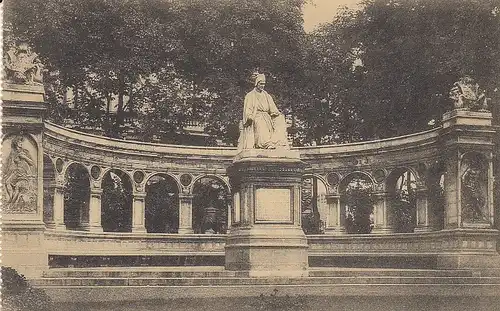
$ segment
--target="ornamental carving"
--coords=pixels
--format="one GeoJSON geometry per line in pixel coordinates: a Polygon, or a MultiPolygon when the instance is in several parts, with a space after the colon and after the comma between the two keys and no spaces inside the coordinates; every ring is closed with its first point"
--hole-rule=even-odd
{"type": "Polygon", "coordinates": [[[340,175],[334,172],[329,172],[326,177],[328,184],[332,187],[334,187],[338,185],[340,181],[340,175]]]}
{"type": "Polygon", "coordinates": [[[42,85],[42,67],[37,54],[31,51],[30,47],[26,44],[20,44],[20,45],[11,47],[6,53],[4,58],[5,68],[5,81],[17,84],[38,85],[42,85]]]}
{"type": "Polygon", "coordinates": [[[37,164],[36,160],[37,151],[36,147],[31,141],[27,140],[21,134],[5,139],[2,145],[2,153],[5,155],[3,159],[3,186],[2,207],[4,213],[36,213],[37,209],[37,164]]]}
{"type": "Polygon", "coordinates": [[[462,201],[462,217],[464,222],[488,222],[487,193],[487,171],[484,164],[479,155],[474,156],[476,157],[470,156],[464,159],[463,166],[464,167],[461,179],[462,183],[461,189],[462,201]]]}
{"type": "Polygon", "coordinates": [[[488,109],[488,99],[484,90],[479,89],[479,84],[476,83],[474,79],[468,76],[464,76],[458,81],[454,83],[450,91],[449,96],[453,101],[454,107],[456,109],[462,109],[478,111],[484,111],[488,109]]]}

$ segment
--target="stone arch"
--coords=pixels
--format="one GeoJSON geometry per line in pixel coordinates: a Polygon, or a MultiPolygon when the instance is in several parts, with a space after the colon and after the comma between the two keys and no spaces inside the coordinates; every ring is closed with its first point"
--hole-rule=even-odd
{"type": "Polygon", "coordinates": [[[215,175],[211,175],[207,174],[197,178],[193,182],[192,186],[193,202],[193,213],[192,224],[194,233],[226,233],[228,224],[229,197],[230,191],[226,182],[221,178],[215,175]]]}
{"type": "Polygon", "coordinates": [[[386,190],[388,194],[388,203],[389,207],[388,212],[392,221],[396,233],[404,233],[413,232],[417,224],[417,207],[416,196],[418,179],[418,175],[416,171],[409,167],[404,166],[392,170],[386,180],[386,190]]]}
{"type": "Polygon", "coordinates": [[[146,194],[145,201],[145,225],[148,233],[177,233],[179,225],[179,193],[180,191],[178,182],[172,175],[165,173],[155,173],[147,177],[145,184],[145,190],[146,194]]]}
{"type": "Polygon", "coordinates": [[[107,169],[102,178],[101,185],[103,191],[101,199],[101,221],[104,232],[131,232],[132,222],[132,217],[133,185],[131,177],[128,172],[118,169],[107,169]]]}
{"type": "Polygon", "coordinates": [[[231,187],[228,181],[223,178],[219,175],[215,174],[202,174],[200,175],[195,177],[191,183],[190,188],[190,193],[193,194],[194,186],[198,180],[202,179],[203,178],[210,178],[215,179],[221,182],[225,187],[225,189],[229,192],[227,193],[231,193],[231,187]]]}
{"type": "Polygon", "coordinates": [[[346,231],[349,233],[370,233],[373,227],[373,211],[374,207],[373,194],[375,182],[371,175],[365,172],[359,171],[348,173],[339,184],[339,189],[341,209],[341,223],[345,224],[346,231]]]}
{"type": "Polygon", "coordinates": [[[178,177],[175,175],[171,173],[167,172],[155,172],[147,174],[146,175],[144,179],[144,184],[147,184],[148,181],[155,176],[160,175],[168,176],[175,184],[177,188],[177,192],[180,193],[181,193],[183,188],[178,177]]]}
{"type": "Polygon", "coordinates": [[[86,167],[82,164],[78,162],[73,162],[68,165],[64,171],[64,178],[65,182],[64,189],[64,222],[67,228],[75,230],[83,229],[88,226],[89,216],[90,192],[90,176],[86,167]]]}
{"type": "Polygon", "coordinates": [[[326,195],[328,191],[328,184],[322,175],[315,174],[306,174],[302,177],[301,200],[301,220],[302,228],[306,234],[317,234],[324,233],[324,230],[326,222],[326,218],[328,211],[328,206],[326,200],[326,195]]]}
{"type": "Polygon", "coordinates": [[[53,224],[53,214],[54,196],[56,177],[57,172],[56,171],[55,165],[52,159],[49,155],[45,154],[43,156],[43,219],[46,224],[53,224]]]}

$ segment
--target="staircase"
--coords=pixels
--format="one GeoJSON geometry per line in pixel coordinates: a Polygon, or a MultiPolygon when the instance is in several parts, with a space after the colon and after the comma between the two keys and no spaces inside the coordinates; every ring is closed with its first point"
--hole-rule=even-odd
{"type": "Polygon", "coordinates": [[[310,268],[308,278],[249,278],[238,272],[225,270],[221,266],[197,267],[110,267],[88,268],[59,268],[46,270],[42,278],[31,280],[32,285],[43,289],[56,301],[68,302],[76,298],[87,301],[97,301],[147,299],[207,297],[234,297],[266,295],[275,290],[279,295],[344,296],[400,296],[404,295],[459,296],[500,296],[500,270],[479,271],[463,270],[392,269],[364,268],[310,268]]]}

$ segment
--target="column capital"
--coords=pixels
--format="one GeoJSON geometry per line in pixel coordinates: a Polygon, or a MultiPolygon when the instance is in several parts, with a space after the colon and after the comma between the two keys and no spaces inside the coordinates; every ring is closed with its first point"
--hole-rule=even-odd
{"type": "Polygon", "coordinates": [[[194,197],[194,195],[192,194],[178,193],[180,194],[178,196],[180,200],[192,200],[194,197]]]}
{"type": "Polygon", "coordinates": [[[134,199],[145,199],[145,198],[147,195],[147,193],[142,191],[138,192],[140,191],[134,191],[132,195],[134,199]]]}
{"type": "Polygon", "coordinates": [[[90,190],[90,194],[95,196],[98,195],[102,195],[103,191],[103,189],[101,188],[92,188],[91,186],[90,190]]]}

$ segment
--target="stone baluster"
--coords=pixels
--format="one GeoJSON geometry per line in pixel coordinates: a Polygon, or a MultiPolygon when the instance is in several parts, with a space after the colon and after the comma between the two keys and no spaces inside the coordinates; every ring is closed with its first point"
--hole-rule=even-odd
{"type": "Polygon", "coordinates": [[[132,217],[132,232],[139,233],[143,233],[147,232],[145,225],[145,204],[146,192],[142,191],[137,191],[133,193],[132,217]]]}
{"type": "Polygon", "coordinates": [[[193,234],[192,216],[192,212],[193,194],[188,194],[180,193],[179,196],[179,225],[178,234],[193,234]]]}
{"type": "Polygon", "coordinates": [[[346,234],[345,225],[345,212],[341,208],[340,199],[340,195],[336,194],[327,194],[326,197],[328,207],[328,211],[326,217],[325,234],[337,235],[341,235],[346,234]]]}

